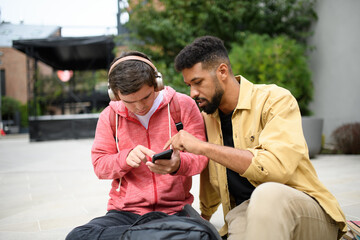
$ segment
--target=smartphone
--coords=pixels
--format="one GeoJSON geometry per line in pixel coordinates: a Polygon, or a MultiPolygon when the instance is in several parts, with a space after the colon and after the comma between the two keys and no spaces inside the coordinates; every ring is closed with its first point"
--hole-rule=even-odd
{"type": "Polygon", "coordinates": [[[154,156],[153,154],[152,160],[153,164],[156,160],[161,159],[171,159],[172,153],[173,153],[173,149],[171,149],[155,154],[154,156]]]}

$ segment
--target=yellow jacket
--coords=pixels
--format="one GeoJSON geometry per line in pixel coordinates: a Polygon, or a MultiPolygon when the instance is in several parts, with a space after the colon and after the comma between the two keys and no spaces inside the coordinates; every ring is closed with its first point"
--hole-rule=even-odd
{"type": "MultiPolygon", "coordinates": [[[[340,228],[339,237],[346,231],[345,217],[336,199],[319,180],[312,164],[309,159],[308,150],[302,129],[301,117],[297,101],[288,90],[274,85],[257,85],[253,84],[241,76],[236,76],[237,80],[241,82],[238,102],[232,117],[234,148],[246,149],[252,152],[254,156],[251,164],[242,177],[246,177],[255,187],[265,182],[277,182],[282,183],[306,193],[316,199],[329,216],[337,222],[340,228]]],[[[201,173],[200,194],[200,209],[203,214],[210,216],[216,211],[221,202],[225,216],[235,206],[229,195],[227,184],[226,169],[225,167],[211,160],[205,170],[201,173]]],[[[208,142],[223,146],[223,141],[218,111],[210,115],[203,113],[207,131],[208,142]]],[[[221,236],[228,232],[226,224],[220,231],[221,236]]]]}

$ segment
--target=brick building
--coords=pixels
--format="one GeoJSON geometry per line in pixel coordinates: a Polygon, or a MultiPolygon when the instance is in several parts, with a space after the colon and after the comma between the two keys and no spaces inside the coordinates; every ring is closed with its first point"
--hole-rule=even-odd
{"type": "MultiPolygon", "coordinates": [[[[0,70],[1,74],[0,78],[1,82],[1,96],[7,96],[18,100],[23,103],[26,103],[28,99],[28,82],[30,78],[34,73],[34,60],[28,57],[23,53],[13,48],[12,47],[12,41],[22,39],[32,39],[45,38],[53,36],[61,36],[61,28],[56,26],[40,26],[20,24],[12,24],[2,22],[4,23],[0,23],[0,70]],[[27,70],[29,65],[29,73],[27,70]]],[[[38,64],[38,68],[42,75],[47,75],[52,74],[52,68],[39,61],[38,64]]]]}

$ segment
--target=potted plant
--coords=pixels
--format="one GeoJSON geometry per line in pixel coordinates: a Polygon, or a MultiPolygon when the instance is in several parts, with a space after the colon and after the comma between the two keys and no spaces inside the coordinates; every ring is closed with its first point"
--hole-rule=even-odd
{"type": "Polygon", "coordinates": [[[309,108],[309,104],[312,99],[313,93],[313,87],[311,79],[311,73],[307,65],[306,46],[295,41],[286,36],[269,37],[268,35],[250,34],[244,34],[242,45],[237,43],[232,45],[232,49],[229,54],[230,60],[232,64],[232,69],[235,74],[241,74],[254,83],[265,84],[274,84],[287,89],[294,95],[298,102],[302,116],[303,127],[304,135],[308,145],[310,157],[313,157],[321,151],[323,119],[319,118],[310,117],[311,113],[309,108]]]}

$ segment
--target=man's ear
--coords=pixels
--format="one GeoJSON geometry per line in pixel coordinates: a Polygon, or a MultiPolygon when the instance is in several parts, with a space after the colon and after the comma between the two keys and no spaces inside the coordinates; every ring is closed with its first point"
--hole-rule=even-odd
{"type": "Polygon", "coordinates": [[[228,67],[225,63],[221,63],[217,69],[216,74],[217,74],[217,78],[222,81],[226,80],[228,77],[229,71],[228,67]]]}

